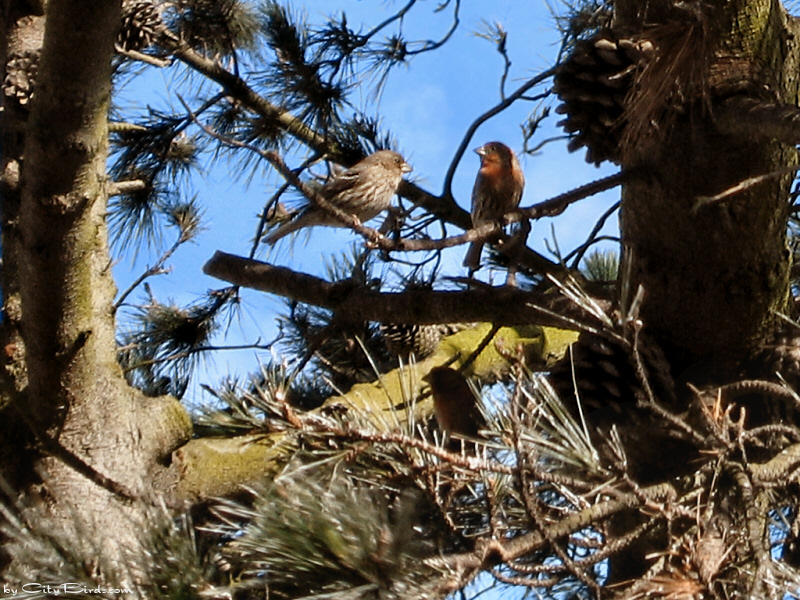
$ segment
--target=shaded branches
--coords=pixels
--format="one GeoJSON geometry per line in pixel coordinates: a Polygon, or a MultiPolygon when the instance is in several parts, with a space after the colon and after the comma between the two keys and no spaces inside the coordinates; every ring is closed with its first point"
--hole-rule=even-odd
{"type": "MultiPolygon", "coordinates": [[[[699,409],[700,413],[674,416],[705,441],[703,458],[684,474],[665,482],[641,484],[626,461],[625,450],[613,434],[584,430],[569,408],[540,377],[518,369],[515,384],[491,412],[481,439],[462,452],[447,451],[419,414],[425,396],[411,396],[406,411],[366,414],[339,398],[310,413],[296,412],[286,405],[281,387],[262,390],[257,399],[242,404],[269,414],[269,431],[296,432],[299,451],[268,489],[253,493],[256,506],[275,493],[291,502],[315,490],[359,490],[372,495],[372,505],[395,516],[383,525],[387,551],[395,543],[413,543],[407,538],[395,538],[401,531],[414,532],[413,553],[421,563],[416,575],[441,594],[460,590],[484,570],[503,581],[541,590],[567,585],[602,589],[607,581],[605,564],[645,537],[656,535],[658,551],[648,558],[650,569],[641,579],[623,583],[619,589],[635,593],[691,588],[722,597],[734,584],[730,574],[745,567],[752,556],[764,555],[760,568],[747,581],[756,588],[765,576],[776,589],[788,591],[794,580],[790,570],[777,569],[768,555],[770,535],[762,521],[749,521],[785,501],[798,477],[798,443],[773,445],[774,433],[751,428],[738,419],[725,390],[710,390],[702,397],[715,403],[699,409]],[[635,521],[630,529],[620,532],[611,525],[624,514],[635,521]],[[759,460],[745,459],[766,442],[770,448],[759,460]],[[709,437],[705,428],[714,427],[717,435],[709,437]],[[733,495],[742,501],[736,505],[728,501],[733,495]]],[[[317,547],[324,569],[315,571],[314,585],[337,585],[355,574],[339,573],[341,554],[329,555],[331,538],[322,532],[349,512],[347,498],[323,503],[325,514],[292,525],[286,520],[264,518],[264,512],[233,501],[219,507],[231,545],[223,551],[241,571],[243,586],[264,582],[258,572],[248,570],[247,564],[282,564],[302,548],[317,547]],[[272,554],[273,544],[292,539],[295,549],[272,554]],[[308,525],[320,519],[329,524],[321,530],[308,525]],[[232,534],[243,527],[244,538],[232,534]],[[259,548],[259,561],[250,560],[259,548]]],[[[388,597],[410,585],[409,572],[396,568],[377,580],[367,577],[372,590],[388,597]]],[[[306,588],[299,580],[283,589],[290,597],[306,588]]],[[[283,567],[291,580],[304,570],[288,562],[283,567]]]]}
{"type": "Polygon", "coordinates": [[[204,272],[239,286],[275,294],[301,302],[340,311],[342,318],[354,318],[384,322],[428,323],[488,321],[504,324],[534,322],[559,326],[564,324],[564,320],[548,315],[538,307],[554,299],[542,293],[524,291],[512,288],[481,288],[473,290],[432,292],[417,290],[395,293],[379,292],[357,286],[348,280],[332,283],[317,277],[259,261],[246,259],[218,251],[205,265],[204,272]]]}

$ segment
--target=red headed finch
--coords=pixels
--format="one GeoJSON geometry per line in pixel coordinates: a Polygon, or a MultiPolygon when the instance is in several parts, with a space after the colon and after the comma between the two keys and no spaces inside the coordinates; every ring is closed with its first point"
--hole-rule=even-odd
{"type": "MultiPolygon", "coordinates": [[[[388,208],[404,174],[412,170],[399,153],[389,150],[380,150],[370,155],[324,184],[319,191],[322,197],[333,205],[346,213],[353,215],[363,222],[369,220],[388,208]]],[[[265,243],[272,244],[290,233],[306,227],[321,226],[344,227],[345,225],[332,214],[319,206],[311,204],[297,212],[291,220],[281,225],[264,239],[265,243]]]]}
{"type": "Polygon", "coordinates": [[[485,425],[485,420],[476,403],[476,398],[464,377],[457,371],[448,367],[440,366],[432,369],[423,379],[430,385],[434,402],[434,414],[439,428],[445,438],[451,440],[450,446],[453,447],[452,436],[471,438],[478,437],[480,428],[485,425]]]}
{"type": "MultiPolygon", "coordinates": [[[[490,223],[502,223],[503,215],[519,206],[525,182],[523,173],[515,153],[507,146],[499,142],[490,142],[474,150],[480,157],[480,166],[472,192],[471,216],[473,228],[490,223]]],[[[477,270],[484,242],[472,242],[462,264],[472,271],[477,270]]]]}

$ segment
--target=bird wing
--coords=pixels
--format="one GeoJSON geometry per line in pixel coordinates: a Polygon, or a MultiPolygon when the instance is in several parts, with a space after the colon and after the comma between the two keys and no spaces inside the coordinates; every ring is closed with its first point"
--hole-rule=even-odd
{"type": "Polygon", "coordinates": [[[334,179],[327,181],[320,191],[325,198],[329,200],[335,197],[342,192],[351,188],[358,182],[360,176],[359,172],[353,169],[350,169],[338,175],[334,179]]]}

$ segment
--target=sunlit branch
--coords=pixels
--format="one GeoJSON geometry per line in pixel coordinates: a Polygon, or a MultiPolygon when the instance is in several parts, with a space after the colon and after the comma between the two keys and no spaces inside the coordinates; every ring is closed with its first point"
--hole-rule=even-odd
{"type": "Polygon", "coordinates": [[[147,183],[141,179],[132,180],[115,182],[110,182],[107,186],[108,197],[128,194],[142,190],[147,187],[147,183]]]}
{"type": "Polygon", "coordinates": [[[160,68],[164,68],[169,67],[172,63],[171,59],[167,58],[162,58],[154,56],[132,49],[125,49],[118,45],[115,45],[115,49],[117,53],[130,59],[160,68]]]}
{"type": "Polygon", "coordinates": [[[142,283],[147,279],[153,276],[169,273],[169,269],[163,267],[164,263],[168,260],[181,244],[186,241],[182,232],[173,245],[162,254],[153,266],[149,267],[138,277],[133,281],[127,289],[123,291],[113,305],[113,310],[117,311],[131,293],[142,283]]]}
{"type": "MultiPolygon", "coordinates": [[[[488,286],[464,291],[444,291],[410,290],[402,292],[380,292],[360,286],[348,280],[333,283],[311,275],[218,251],[204,266],[205,273],[236,285],[278,295],[288,299],[341,312],[343,317],[361,321],[392,322],[424,324],[489,321],[510,325],[536,322],[542,325],[563,326],[564,318],[543,308],[558,302],[558,295],[524,291],[516,288],[488,286]]],[[[576,306],[576,314],[584,315],[576,306]]]]}

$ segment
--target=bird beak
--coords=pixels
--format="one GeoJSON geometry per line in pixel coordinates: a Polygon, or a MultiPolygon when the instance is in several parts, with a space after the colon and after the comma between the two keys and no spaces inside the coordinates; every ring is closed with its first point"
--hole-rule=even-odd
{"type": "Polygon", "coordinates": [[[404,162],[403,163],[401,167],[401,172],[404,173],[408,173],[412,171],[413,171],[413,169],[408,163],[404,162]]]}
{"type": "Polygon", "coordinates": [[[486,146],[482,146],[475,149],[474,152],[480,156],[481,158],[485,156],[486,154],[486,146]]]}

